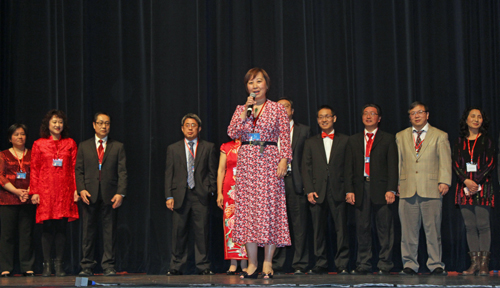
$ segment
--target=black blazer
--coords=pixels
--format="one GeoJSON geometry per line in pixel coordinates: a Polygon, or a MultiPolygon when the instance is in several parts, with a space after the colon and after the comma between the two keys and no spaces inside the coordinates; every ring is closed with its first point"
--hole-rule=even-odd
{"type": "MultiPolygon", "coordinates": [[[[174,197],[174,209],[180,208],[183,203],[187,186],[187,172],[186,147],[184,139],[167,147],[165,178],[165,198],[174,197]]],[[[195,191],[201,204],[208,205],[209,195],[216,192],[217,156],[214,144],[198,138],[199,143],[197,148],[195,160],[195,170],[194,174],[195,180],[195,191]]]]}
{"type": "Polygon", "coordinates": [[[108,137],[107,146],[103,158],[101,170],[101,181],[99,181],[99,163],[95,141],[95,136],[80,143],[77,154],[75,169],[75,174],[77,190],[79,194],[82,190],[86,190],[91,194],[90,201],[96,203],[100,184],[102,201],[106,204],[112,204],[111,200],[115,194],[127,195],[127,180],[126,157],[124,146],[121,142],[115,141],[108,137]]]}
{"type": "Polygon", "coordinates": [[[301,172],[302,168],[301,166],[304,147],[305,142],[310,136],[310,130],[309,126],[303,125],[298,123],[294,121],[294,127],[292,143],[293,158],[292,163],[292,177],[294,185],[294,189],[297,194],[304,194],[303,188],[303,184],[301,172]]]}
{"type": "MultiPolygon", "coordinates": [[[[397,192],[398,178],[398,153],[394,135],[384,132],[379,129],[375,135],[370,156],[370,198],[374,204],[381,205],[386,204],[385,193],[389,191],[397,192]]],[[[346,193],[354,192],[356,196],[355,206],[361,206],[364,192],[364,169],[365,163],[364,136],[364,132],[360,132],[350,137],[346,149],[345,171],[346,187],[346,193]]]]}
{"type": "Polygon", "coordinates": [[[304,191],[306,195],[315,191],[318,195],[317,203],[322,203],[326,197],[332,197],[336,201],[345,201],[344,176],[344,172],[345,150],[349,136],[335,132],[335,134],[330,155],[330,162],[327,164],[323,140],[320,134],[307,139],[305,143],[302,164],[302,175],[304,186],[304,191]],[[327,191],[328,184],[331,190],[327,191]]]}

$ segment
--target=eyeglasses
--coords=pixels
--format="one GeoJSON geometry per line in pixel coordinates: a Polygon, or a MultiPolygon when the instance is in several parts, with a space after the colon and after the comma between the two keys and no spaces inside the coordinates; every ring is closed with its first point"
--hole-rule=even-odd
{"type": "Polygon", "coordinates": [[[318,116],[317,118],[318,120],[322,120],[324,119],[329,120],[333,118],[333,116],[331,115],[321,115],[323,116],[318,116]]]}
{"type": "Polygon", "coordinates": [[[192,124],[188,123],[186,123],[185,122],[184,127],[188,128],[191,127],[195,128],[199,125],[196,123],[190,123],[192,124]]]}
{"type": "Polygon", "coordinates": [[[420,115],[427,112],[427,111],[420,110],[418,111],[411,112],[409,113],[411,117],[412,116],[420,115]]]}
{"type": "Polygon", "coordinates": [[[101,126],[110,126],[110,122],[96,122],[95,121],[96,125],[103,127],[101,126]]]}
{"type": "Polygon", "coordinates": [[[374,112],[365,112],[364,111],[363,116],[369,116],[367,115],[374,116],[379,114],[375,112],[374,112]]]}

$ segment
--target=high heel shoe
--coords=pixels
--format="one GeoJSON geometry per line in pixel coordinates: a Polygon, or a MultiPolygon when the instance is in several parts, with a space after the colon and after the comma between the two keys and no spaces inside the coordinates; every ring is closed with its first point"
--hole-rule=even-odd
{"type": "Polygon", "coordinates": [[[274,275],[273,276],[273,272],[268,272],[270,273],[263,273],[263,279],[272,279],[274,275]]]}
{"type": "Polygon", "coordinates": [[[246,272],[242,272],[242,274],[240,276],[241,279],[249,278],[252,279],[257,279],[258,275],[258,273],[257,269],[256,269],[253,274],[249,274],[246,272]]]}

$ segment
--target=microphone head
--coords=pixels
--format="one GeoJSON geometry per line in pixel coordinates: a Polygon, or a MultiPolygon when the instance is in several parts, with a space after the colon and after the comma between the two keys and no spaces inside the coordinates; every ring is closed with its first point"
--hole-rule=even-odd
{"type": "Polygon", "coordinates": [[[254,98],[256,98],[256,94],[252,92],[251,94],[250,92],[250,96],[254,98]]]}

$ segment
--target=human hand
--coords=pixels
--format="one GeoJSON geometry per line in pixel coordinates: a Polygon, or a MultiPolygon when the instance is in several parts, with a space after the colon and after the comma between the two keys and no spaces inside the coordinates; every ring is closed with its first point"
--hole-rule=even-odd
{"type": "Polygon", "coordinates": [[[355,194],[351,192],[352,193],[347,193],[345,198],[347,203],[353,205],[355,204],[355,194]]]}
{"type": "Polygon", "coordinates": [[[470,179],[466,179],[464,182],[464,183],[469,190],[471,196],[477,193],[479,188],[479,185],[474,181],[470,179]]]}
{"type": "Polygon", "coordinates": [[[39,194],[36,194],[32,195],[31,199],[32,203],[36,205],[40,204],[40,199],[39,194]]]}
{"type": "Polygon", "coordinates": [[[316,204],[316,200],[315,199],[319,198],[316,192],[312,192],[307,194],[308,200],[311,204],[316,204]]]}
{"type": "Polygon", "coordinates": [[[111,200],[112,204],[113,202],[112,208],[114,209],[118,208],[122,205],[123,197],[123,196],[119,194],[115,194],[113,198],[111,200]]]}
{"type": "Polygon", "coordinates": [[[173,199],[168,199],[166,202],[166,204],[167,208],[171,210],[172,211],[173,211],[174,203],[174,199],[172,198],[173,199]]]}
{"type": "Polygon", "coordinates": [[[221,209],[223,209],[223,196],[222,192],[220,193],[218,193],[217,200],[217,206],[221,209]]]}
{"type": "Polygon", "coordinates": [[[385,195],[385,198],[387,202],[387,204],[391,204],[394,203],[396,195],[391,191],[387,191],[385,195]]]}
{"type": "Polygon", "coordinates": [[[448,185],[441,183],[440,185],[439,183],[438,190],[439,188],[439,192],[442,196],[446,195],[449,189],[448,185]]]}
{"type": "Polygon", "coordinates": [[[280,177],[280,178],[285,176],[287,172],[287,160],[288,159],[284,158],[282,159],[281,159],[278,165],[277,172],[277,176],[280,177]]]}
{"type": "Polygon", "coordinates": [[[88,205],[90,204],[90,203],[89,199],[90,201],[91,194],[86,190],[82,190],[80,193],[81,198],[84,203],[88,205]]]}
{"type": "Polygon", "coordinates": [[[77,190],[75,190],[74,193],[74,202],[78,202],[80,198],[80,197],[77,192],[77,190]]]}

